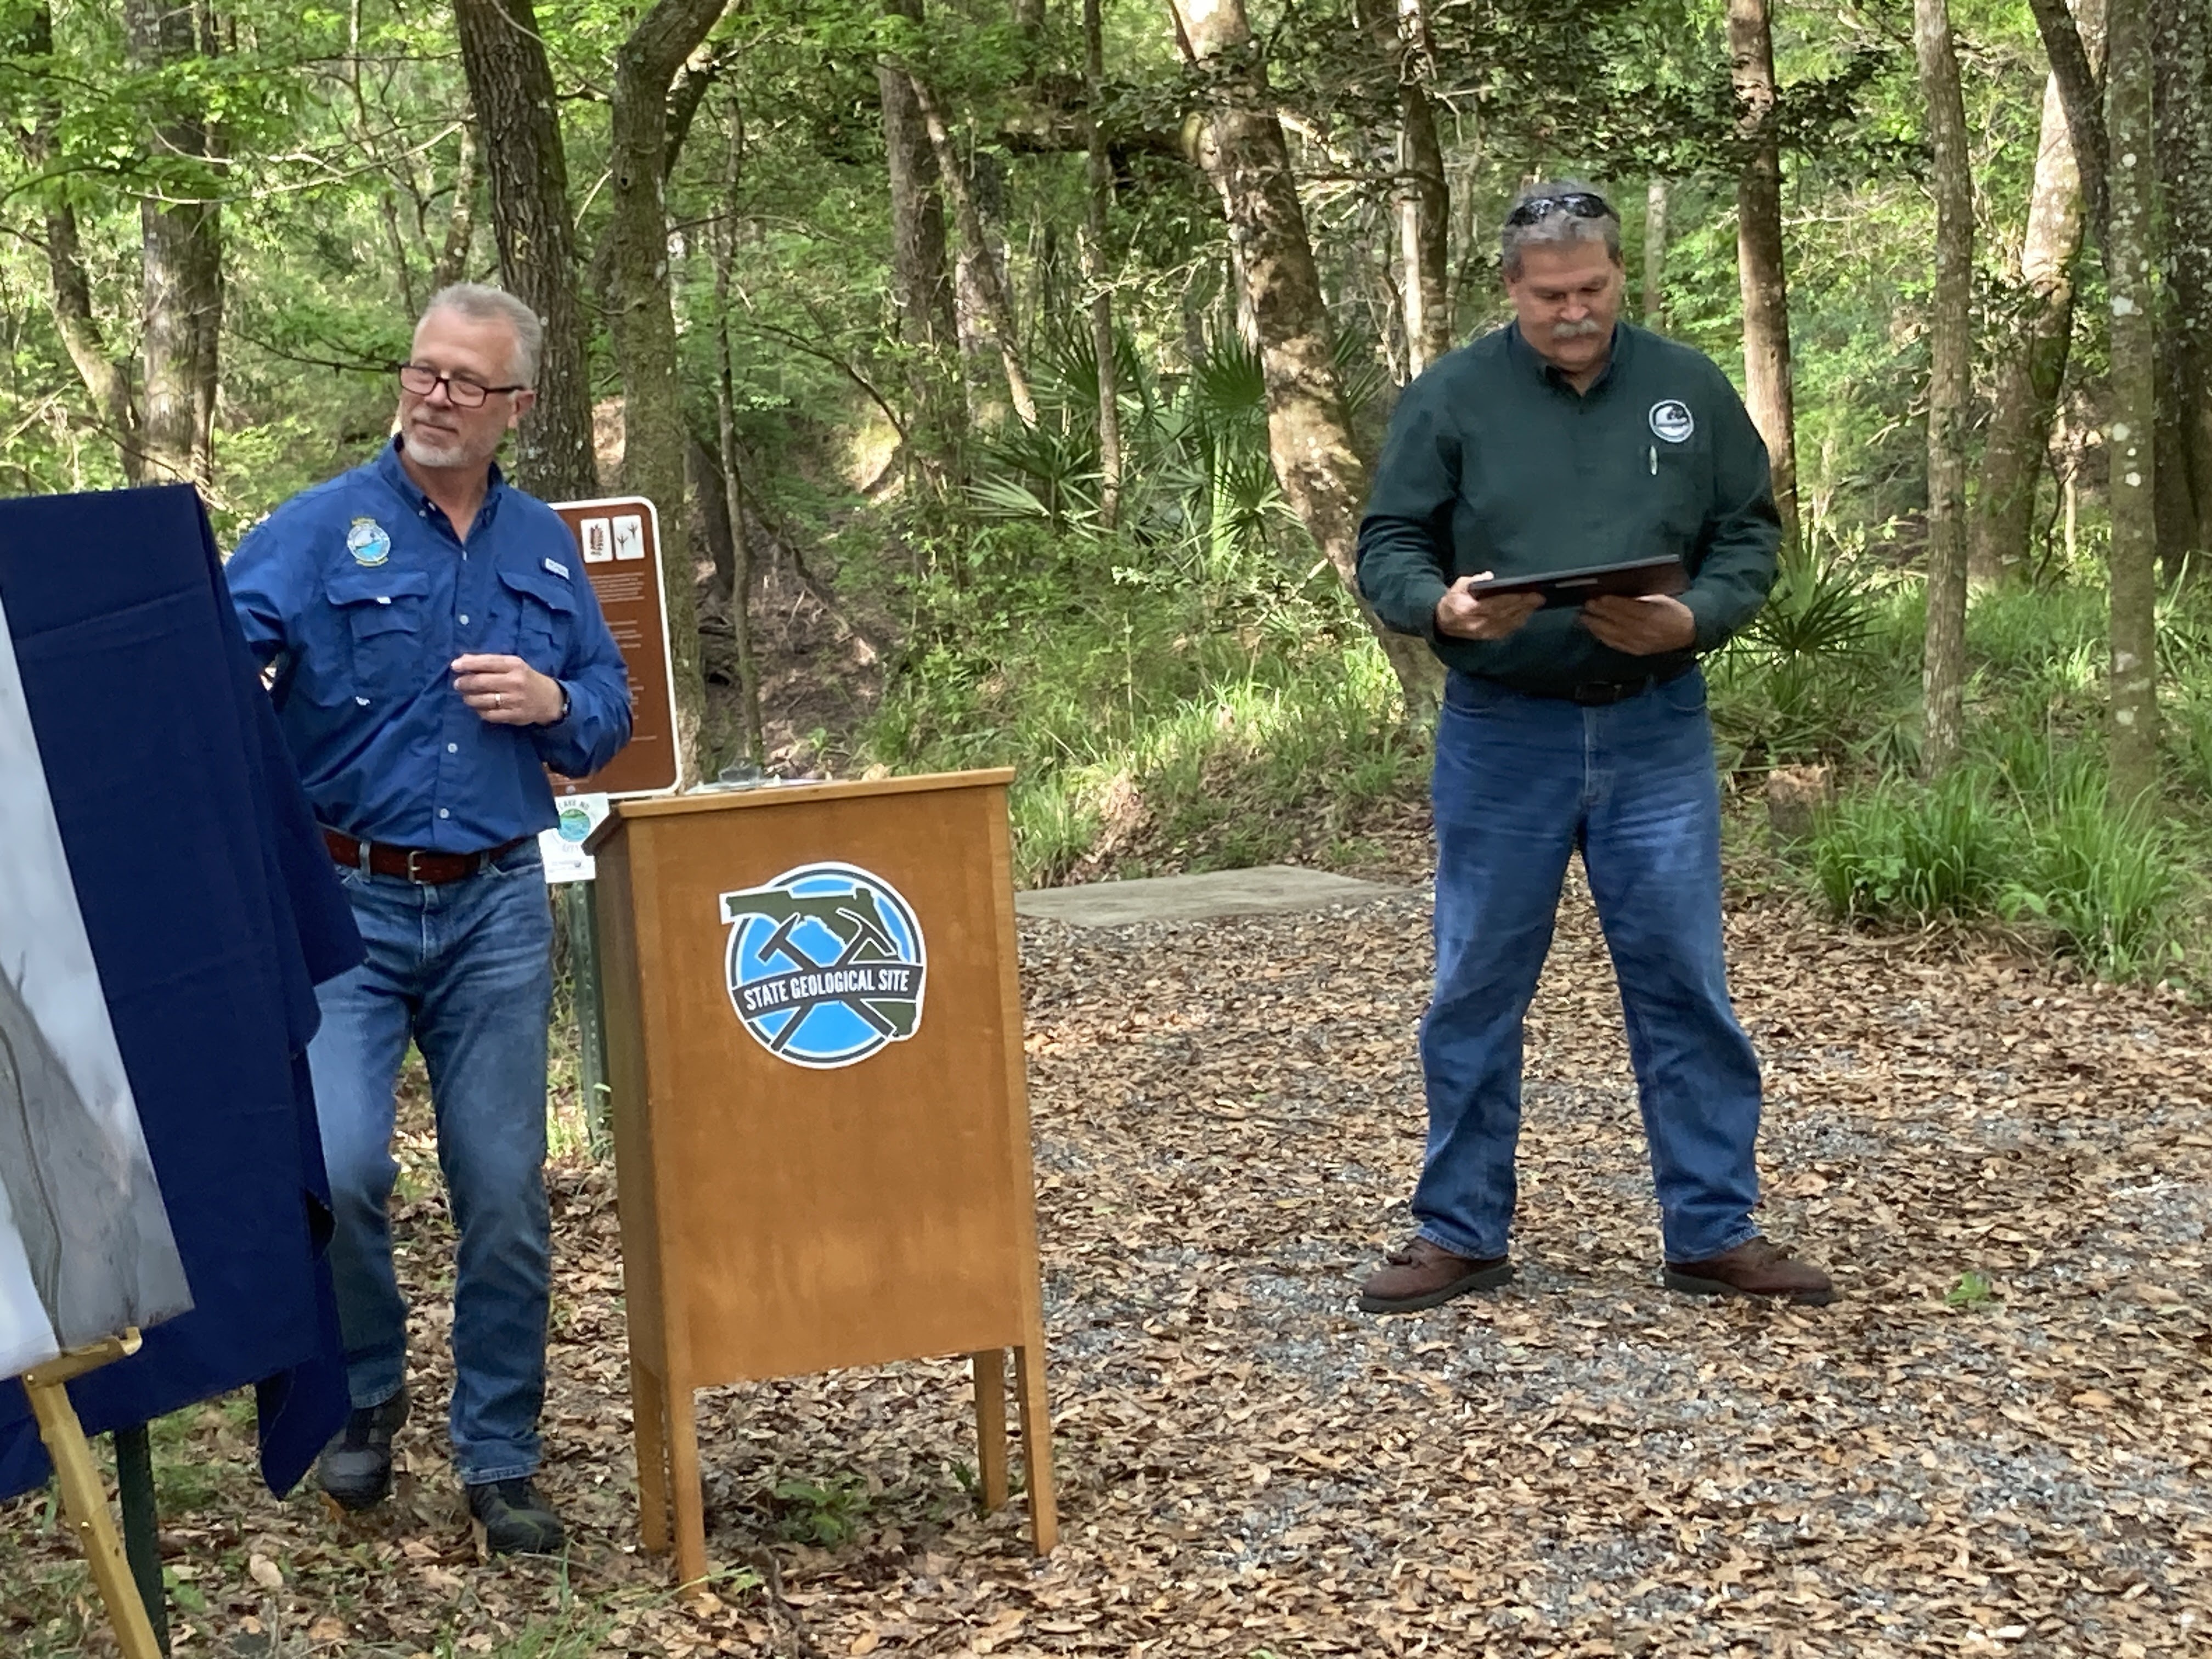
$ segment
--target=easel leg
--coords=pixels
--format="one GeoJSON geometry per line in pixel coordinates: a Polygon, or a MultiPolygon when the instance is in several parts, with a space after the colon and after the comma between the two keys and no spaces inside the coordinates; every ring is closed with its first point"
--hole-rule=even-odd
{"type": "Polygon", "coordinates": [[[161,1659],[144,1603],[126,1564],[101,1478],[95,1467],[80,1422],[61,1381],[40,1377],[35,1370],[23,1377],[26,1390],[55,1468],[64,1508],[79,1538],[125,1659],[161,1659]]]}
{"type": "Polygon", "coordinates": [[[669,1463],[673,1501],[677,1583],[685,1586],[703,1580],[707,1573],[702,1491],[696,1441],[695,1393],[689,1384],[671,1377],[666,1387],[669,1463]]]}
{"type": "Polygon", "coordinates": [[[1058,1522],[1042,1332],[1031,1332],[1030,1342],[1015,1349],[1015,1365],[1027,1493],[1030,1502],[1033,1548],[1039,1556],[1049,1553],[1057,1543],[1058,1522]]]}
{"type": "Polygon", "coordinates": [[[978,1440],[978,1462],[983,1509],[993,1512],[1005,1504],[1009,1495],[1008,1449],[1005,1386],[1006,1352],[1001,1348],[971,1354],[978,1440]]]}
{"type": "Polygon", "coordinates": [[[669,1549],[668,1449],[665,1386],[635,1355],[631,1361],[631,1386],[641,1544],[647,1552],[658,1554],[669,1549]]]}

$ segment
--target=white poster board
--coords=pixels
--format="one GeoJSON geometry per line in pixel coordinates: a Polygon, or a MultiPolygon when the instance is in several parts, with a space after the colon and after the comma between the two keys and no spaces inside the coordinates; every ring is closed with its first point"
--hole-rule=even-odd
{"type": "Polygon", "coordinates": [[[0,1376],[15,1375],[66,1350],[186,1311],[191,1303],[112,1025],[65,854],[3,611],[0,611],[0,1376]]]}

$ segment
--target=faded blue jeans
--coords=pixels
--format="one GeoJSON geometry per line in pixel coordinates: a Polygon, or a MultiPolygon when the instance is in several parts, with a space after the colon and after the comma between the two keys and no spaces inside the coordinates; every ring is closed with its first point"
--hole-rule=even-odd
{"type": "Polygon", "coordinates": [[[1759,1197],[1753,1149],[1761,1112],[1758,1062],[1730,1006],[1723,952],[1718,789],[1703,677],[1696,670],[1623,702],[1599,708],[1521,694],[1462,672],[1451,673],[1436,743],[1433,799],[1439,858],[1434,907],[1437,979],[1420,1037],[1430,1122],[1425,1164],[1412,1206],[1421,1236],[1452,1253],[1480,1260],[1505,1255],[1516,1196],[1515,1156],[1520,1119],[1524,1020],[1552,937],[1569,855],[1579,848],[1616,974],[1669,1261],[1701,1261],[1758,1235],[1749,1215],[1759,1197]]]}
{"type": "Polygon", "coordinates": [[[543,1179],[553,925],[538,851],[531,841],[477,875],[434,887],[352,870],[340,872],[368,954],[364,964],[319,988],[322,1024],[308,1051],[336,1217],[331,1257],[353,1405],[360,1408],[391,1399],[405,1380],[407,1309],[394,1273],[388,1206],[398,1170],[392,1152],[397,1074],[411,1036],[428,1064],[441,1164],[460,1239],[453,1281],[452,1341],[456,1376],[448,1419],[454,1463],[468,1485],[526,1476],[538,1468],[550,1282],[550,1222],[543,1179]]]}

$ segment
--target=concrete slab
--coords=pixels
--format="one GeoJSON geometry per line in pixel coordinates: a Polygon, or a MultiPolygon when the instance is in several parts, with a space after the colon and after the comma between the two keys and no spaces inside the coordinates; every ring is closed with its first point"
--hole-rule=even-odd
{"type": "Polygon", "coordinates": [[[1192,921],[1219,916],[1295,911],[1365,901],[1408,892],[1408,889],[1293,866],[1272,866],[1083,884],[1018,892],[1016,910],[1023,916],[1053,920],[1080,927],[1110,927],[1146,922],[1192,921]]]}

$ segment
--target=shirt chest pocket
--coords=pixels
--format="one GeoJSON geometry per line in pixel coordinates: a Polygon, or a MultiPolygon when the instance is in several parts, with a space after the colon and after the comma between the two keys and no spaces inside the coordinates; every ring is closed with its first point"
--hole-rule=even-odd
{"type": "Polygon", "coordinates": [[[538,672],[557,678],[564,667],[579,604],[569,583],[537,568],[501,569],[499,574],[507,599],[506,609],[514,613],[512,653],[538,672]]]}
{"type": "Polygon", "coordinates": [[[1673,443],[1659,441],[1648,444],[1644,455],[1645,478],[1641,481],[1648,489],[1655,525],[1663,536],[1686,548],[1696,540],[1706,518],[1712,491],[1712,462],[1710,451],[1699,441],[1673,443]]]}
{"type": "Polygon", "coordinates": [[[325,591],[334,616],[333,659],[344,665],[341,675],[317,675],[317,684],[330,695],[317,701],[377,701],[412,694],[432,672],[424,658],[422,629],[429,580],[422,573],[361,569],[341,573],[330,580],[325,591]]]}

